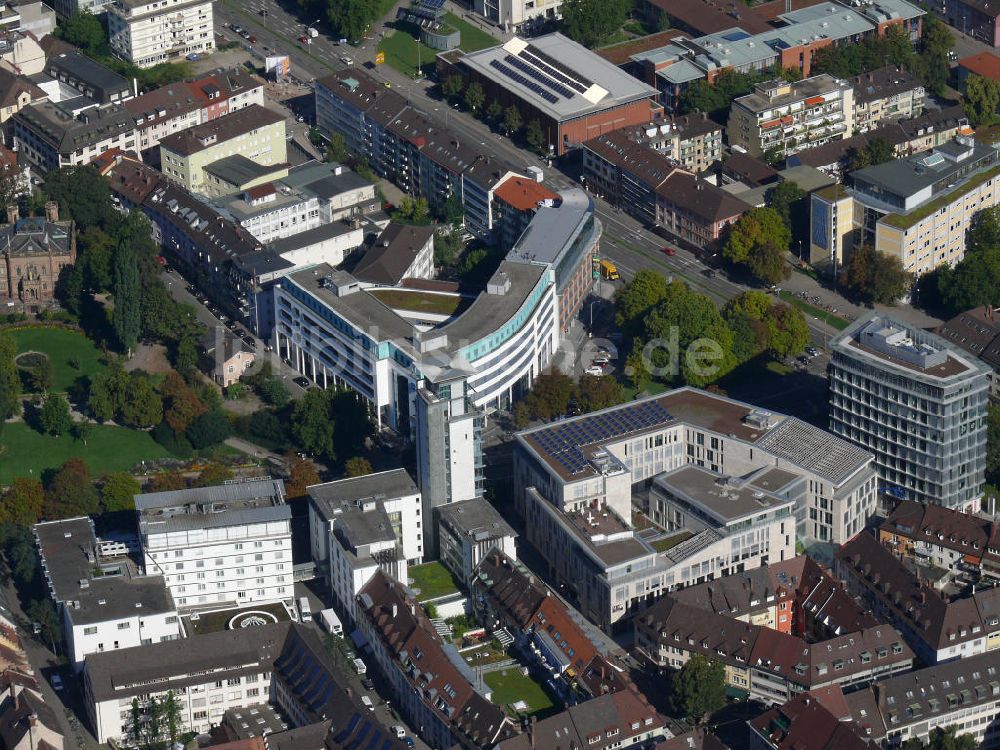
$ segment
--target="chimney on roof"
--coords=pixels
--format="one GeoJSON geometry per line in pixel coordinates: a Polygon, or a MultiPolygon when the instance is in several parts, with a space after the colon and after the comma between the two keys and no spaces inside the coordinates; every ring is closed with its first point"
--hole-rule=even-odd
{"type": "Polygon", "coordinates": [[[46,201],[44,206],[46,221],[55,223],[59,221],[59,205],[57,201],[46,201]]]}
{"type": "Polygon", "coordinates": [[[16,223],[19,217],[19,210],[17,204],[7,205],[7,222],[12,225],[16,223]]]}

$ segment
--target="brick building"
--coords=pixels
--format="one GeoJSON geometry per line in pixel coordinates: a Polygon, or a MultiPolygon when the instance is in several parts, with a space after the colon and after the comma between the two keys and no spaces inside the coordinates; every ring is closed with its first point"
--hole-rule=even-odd
{"type": "Polygon", "coordinates": [[[17,206],[8,207],[7,224],[0,228],[0,305],[5,303],[9,311],[35,312],[53,303],[56,282],[62,269],[76,261],[76,245],[71,221],[59,221],[57,202],[50,201],[45,204],[45,216],[19,219],[17,206]]]}
{"type": "Polygon", "coordinates": [[[657,120],[662,116],[662,107],[654,101],[656,90],[626,73],[596,54],[556,32],[528,40],[514,37],[502,45],[467,54],[456,52],[442,54],[438,59],[438,73],[443,78],[458,73],[468,82],[478,82],[484,87],[487,102],[499,102],[503,107],[516,106],[526,126],[537,119],[549,151],[558,155],[604,133],[657,120]]]}

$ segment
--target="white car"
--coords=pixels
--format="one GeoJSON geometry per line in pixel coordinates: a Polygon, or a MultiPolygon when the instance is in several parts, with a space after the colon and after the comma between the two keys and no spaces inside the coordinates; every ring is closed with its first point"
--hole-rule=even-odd
{"type": "Polygon", "coordinates": [[[366,695],[361,697],[361,701],[364,707],[370,711],[374,711],[375,707],[370,697],[366,695]]]}
{"type": "Polygon", "coordinates": [[[600,376],[604,375],[604,370],[600,366],[592,365],[585,370],[585,374],[593,376],[600,376]]]}
{"type": "Polygon", "coordinates": [[[395,733],[396,738],[401,739],[406,736],[406,732],[404,728],[400,725],[392,725],[391,730],[395,733]]]}

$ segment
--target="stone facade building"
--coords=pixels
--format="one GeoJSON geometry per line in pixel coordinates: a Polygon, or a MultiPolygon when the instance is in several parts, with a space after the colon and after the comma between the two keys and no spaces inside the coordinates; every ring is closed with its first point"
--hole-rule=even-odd
{"type": "Polygon", "coordinates": [[[7,224],[0,227],[0,306],[7,312],[36,312],[52,304],[57,279],[62,269],[76,261],[76,246],[72,221],[59,221],[57,202],[50,201],[45,204],[45,216],[20,219],[16,205],[7,207],[7,224]]]}

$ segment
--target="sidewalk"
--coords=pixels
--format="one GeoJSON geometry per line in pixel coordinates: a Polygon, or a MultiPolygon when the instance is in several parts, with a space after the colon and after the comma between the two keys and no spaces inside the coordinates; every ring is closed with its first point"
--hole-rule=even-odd
{"type": "MultiPolygon", "coordinates": [[[[792,275],[779,286],[794,294],[805,292],[808,297],[806,301],[819,307],[828,306],[833,314],[853,320],[868,314],[871,310],[861,305],[853,304],[840,294],[818,282],[803,272],[793,270],[792,275]],[[814,297],[819,299],[819,303],[815,303],[814,297]]],[[[876,310],[921,328],[934,328],[944,322],[910,305],[875,305],[876,310]]]]}

